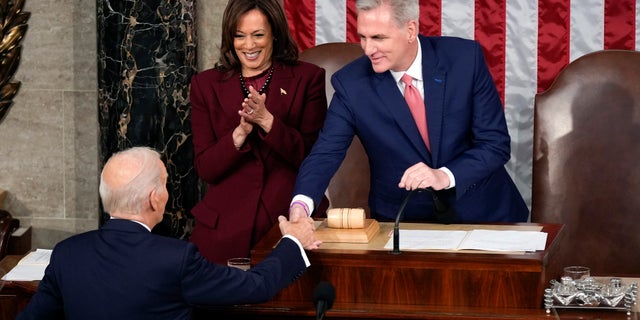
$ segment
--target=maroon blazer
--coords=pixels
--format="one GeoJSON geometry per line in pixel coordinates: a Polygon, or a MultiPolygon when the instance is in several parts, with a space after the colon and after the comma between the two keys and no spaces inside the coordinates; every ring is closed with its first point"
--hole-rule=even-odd
{"type": "Polygon", "coordinates": [[[222,263],[230,255],[247,256],[250,248],[276,223],[278,214],[288,216],[288,210],[298,169],[316,140],[325,118],[327,110],[324,69],[303,61],[292,66],[274,62],[274,70],[271,82],[266,91],[266,107],[275,116],[272,130],[267,134],[256,126],[240,150],[235,149],[232,139],[232,132],[239,123],[240,117],[237,112],[242,108],[243,95],[238,73],[224,73],[212,68],[192,77],[190,96],[192,107],[191,119],[195,154],[195,168],[200,178],[208,183],[207,195],[191,210],[196,219],[196,226],[191,239],[199,248],[205,257],[222,263]]]}

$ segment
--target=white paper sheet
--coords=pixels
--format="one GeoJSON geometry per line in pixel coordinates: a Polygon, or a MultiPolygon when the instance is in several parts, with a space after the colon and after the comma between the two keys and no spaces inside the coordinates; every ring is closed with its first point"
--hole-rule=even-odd
{"type": "Polygon", "coordinates": [[[498,230],[487,230],[478,229],[470,231],[464,240],[457,248],[461,250],[464,249],[494,251],[531,251],[544,250],[546,245],[547,233],[542,232],[528,231],[498,230]]]}
{"type": "MultiPolygon", "coordinates": [[[[455,248],[460,244],[467,234],[467,231],[435,230],[404,230],[400,229],[400,249],[410,250],[431,249],[437,249],[450,250],[455,248]]],[[[384,247],[387,249],[393,248],[393,236],[384,247]]]]}
{"type": "Polygon", "coordinates": [[[48,249],[39,249],[31,252],[20,260],[16,266],[1,279],[7,281],[25,281],[40,280],[44,277],[44,272],[49,263],[52,251],[48,249]]]}
{"type": "MultiPolygon", "coordinates": [[[[400,249],[409,250],[472,250],[495,251],[531,251],[544,250],[546,245],[547,233],[534,231],[494,230],[489,230],[477,229],[469,231],[445,230],[404,230],[400,229],[400,249]]],[[[393,236],[384,247],[390,250],[393,246],[393,236]]]]}

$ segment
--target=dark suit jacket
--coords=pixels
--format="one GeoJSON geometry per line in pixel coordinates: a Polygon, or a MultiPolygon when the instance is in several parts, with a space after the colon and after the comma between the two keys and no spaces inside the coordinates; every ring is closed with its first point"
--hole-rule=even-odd
{"type": "Polygon", "coordinates": [[[261,302],[266,301],[299,276],[306,268],[298,246],[292,240],[284,238],[268,258],[248,271],[211,264],[200,255],[193,244],[177,239],[155,235],[133,221],[113,219],[106,222],[101,229],[74,236],[61,242],[54,248],[51,259],[37,292],[18,319],[190,319],[193,305],[220,305],[261,302]]]}
{"type": "Polygon", "coordinates": [[[214,261],[222,262],[233,256],[247,256],[251,247],[274,225],[279,215],[288,216],[288,209],[298,168],[311,149],[317,138],[327,113],[325,86],[325,70],[304,61],[292,66],[274,62],[274,72],[266,93],[266,106],[274,116],[273,127],[269,134],[255,128],[240,151],[235,149],[232,139],[232,131],[239,123],[240,117],[237,113],[241,108],[243,97],[238,72],[224,73],[211,69],[192,77],[190,98],[193,107],[191,117],[195,155],[195,167],[200,178],[207,182],[208,190],[203,199],[191,210],[197,221],[192,241],[197,244],[202,254],[214,261]],[[203,226],[209,229],[203,233],[203,226]]]}
{"type": "MultiPolygon", "coordinates": [[[[423,142],[403,96],[389,71],[378,74],[373,71],[370,60],[364,56],[347,65],[332,76],[332,84],[335,91],[322,132],[310,155],[302,165],[294,193],[311,196],[316,202],[324,192],[331,177],[343,159],[354,134],[358,135],[369,157],[371,174],[369,204],[374,217],[391,219],[395,218],[399,206],[407,192],[397,186],[404,171],[418,162],[423,162],[433,168],[448,167],[456,177],[456,188],[441,192],[440,198],[455,209],[458,222],[525,221],[528,216],[528,210],[522,198],[504,167],[510,156],[510,141],[502,105],[479,44],[475,41],[446,37],[420,37],[426,110],[431,148],[430,153],[423,142]]],[[[428,193],[419,193],[412,198],[405,212],[407,220],[430,220],[432,216],[432,199],[428,193]]]]}

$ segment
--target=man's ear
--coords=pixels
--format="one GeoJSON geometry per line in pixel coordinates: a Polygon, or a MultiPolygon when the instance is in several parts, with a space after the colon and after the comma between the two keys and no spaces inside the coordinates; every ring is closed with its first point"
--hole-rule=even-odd
{"type": "Polygon", "coordinates": [[[158,197],[155,187],[150,193],[149,198],[149,202],[150,208],[154,211],[156,211],[159,206],[158,205],[158,197]]]}
{"type": "Polygon", "coordinates": [[[415,20],[409,20],[411,21],[407,22],[407,30],[409,39],[409,43],[410,43],[416,40],[419,30],[419,26],[417,21],[415,20]]]}

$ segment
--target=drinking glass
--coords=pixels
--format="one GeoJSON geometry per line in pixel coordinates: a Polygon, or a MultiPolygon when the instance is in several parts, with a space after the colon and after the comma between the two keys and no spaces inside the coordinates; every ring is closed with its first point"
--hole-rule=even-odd
{"type": "Polygon", "coordinates": [[[251,262],[250,258],[232,258],[227,260],[227,266],[232,267],[238,268],[246,271],[250,269],[250,262],[251,262]]]}
{"type": "Polygon", "coordinates": [[[583,266],[568,266],[564,268],[564,276],[571,277],[574,281],[577,280],[582,280],[585,278],[590,277],[590,268],[583,266]]]}

